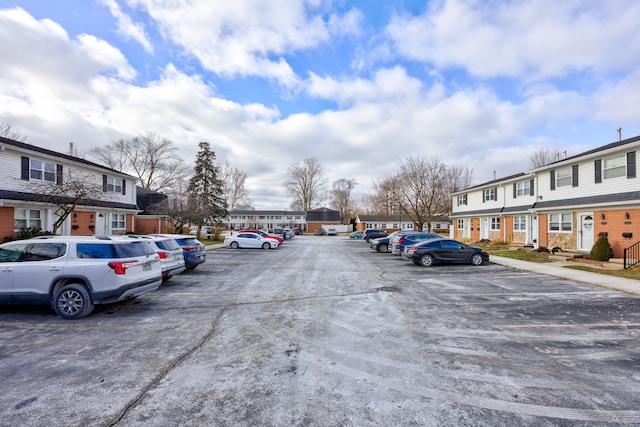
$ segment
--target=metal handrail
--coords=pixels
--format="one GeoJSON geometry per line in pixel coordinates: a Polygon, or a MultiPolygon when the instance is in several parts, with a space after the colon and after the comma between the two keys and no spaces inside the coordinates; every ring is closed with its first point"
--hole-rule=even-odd
{"type": "Polygon", "coordinates": [[[632,267],[640,262],[640,242],[638,242],[629,247],[624,249],[624,270],[632,267]]]}

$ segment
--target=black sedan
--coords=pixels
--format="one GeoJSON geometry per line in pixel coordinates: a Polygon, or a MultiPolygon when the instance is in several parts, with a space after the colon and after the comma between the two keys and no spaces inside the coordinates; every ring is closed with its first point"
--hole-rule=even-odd
{"type": "Polygon", "coordinates": [[[489,254],[480,248],[470,246],[452,239],[434,239],[417,245],[411,256],[411,260],[416,264],[428,267],[434,264],[443,263],[469,263],[473,265],[479,265],[489,261],[489,254]]]}

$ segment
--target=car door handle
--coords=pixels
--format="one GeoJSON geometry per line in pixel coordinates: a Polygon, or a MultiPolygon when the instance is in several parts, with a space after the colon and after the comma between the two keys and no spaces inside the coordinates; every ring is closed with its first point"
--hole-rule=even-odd
{"type": "Polygon", "coordinates": [[[10,272],[14,271],[14,267],[3,267],[0,271],[5,272],[10,272]]]}
{"type": "Polygon", "coordinates": [[[57,266],[53,266],[49,268],[49,271],[60,271],[61,269],[62,268],[57,266]]]}

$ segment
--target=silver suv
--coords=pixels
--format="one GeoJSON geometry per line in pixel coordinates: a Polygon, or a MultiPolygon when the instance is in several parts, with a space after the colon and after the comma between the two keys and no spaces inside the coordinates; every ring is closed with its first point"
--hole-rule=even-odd
{"type": "Polygon", "coordinates": [[[119,301],[135,297],[158,288],[162,283],[162,275],[159,257],[147,241],[139,240],[129,240],[90,236],[43,236],[30,239],[11,242],[0,245],[0,303],[39,304],[51,304],[58,315],[66,319],[78,319],[88,315],[94,310],[94,305],[119,301]]]}
{"type": "Polygon", "coordinates": [[[173,238],[148,235],[136,235],[128,234],[123,236],[112,236],[112,238],[130,239],[135,239],[144,240],[148,242],[158,255],[160,260],[163,281],[169,280],[172,276],[180,274],[186,269],[183,250],[173,238]]]}

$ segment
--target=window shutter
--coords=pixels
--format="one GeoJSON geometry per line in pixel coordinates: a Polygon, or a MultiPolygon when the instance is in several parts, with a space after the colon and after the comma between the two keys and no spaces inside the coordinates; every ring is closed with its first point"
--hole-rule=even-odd
{"type": "Polygon", "coordinates": [[[555,170],[551,170],[550,173],[550,190],[554,190],[556,189],[555,174],[555,170]]]}
{"type": "Polygon", "coordinates": [[[627,153],[627,178],[635,178],[636,176],[636,153],[637,152],[633,151],[627,153]]]}
{"type": "Polygon", "coordinates": [[[107,175],[103,175],[103,192],[107,192],[107,175]]]}
{"type": "Polygon", "coordinates": [[[513,198],[516,198],[517,196],[517,187],[516,183],[513,183],[513,198]]]}
{"type": "Polygon", "coordinates": [[[595,167],[594,173],[595,179],[595,183],[601,183],[602,181],[602,175],[601,162],[603,162],[599,159],[594,161],[594,169],[595,167]]]}
{"type": "Polygon", "coordinates": [[[532,196],[534,195],[534,179],[530,179],[530,191],[529,195],[532,196]]]}
{"type": "Polygon", "coordinates": [[[126,195],[126,180],[124,179],[122,179],[122,195],[126,195]]]}
{"type": "Polygon", "coordinates": [[[29,169],[30,162],[28,157],[21,157],[21,179],[24,180],[29,180],[30,175],[29,172],[30,167],[29,169]]]}
{"type": "Polygon", "coordinates": [[[62,185],[63,183],[63,165],[57,164],[56,167],[56,184],[58,185],[62,185]]]}
{"type": "Polygon", "coordinates": [[[494,187],[493,198],[494,201],[497,201],[498,200],[497,195],[498,191],[498,187],[496,187],[498,186],[494,187]]]}
{"type": "Polygon", "coordinates": [[[578,187],[578,165],[573,165],[572,168],[572,186],[574,187],[578,187]]]}
{"type": "Polygon", "coordinates": [[[484,204],[486,197],[486,191],[488,190],[483,190],[482,201],[484,204]]]}

